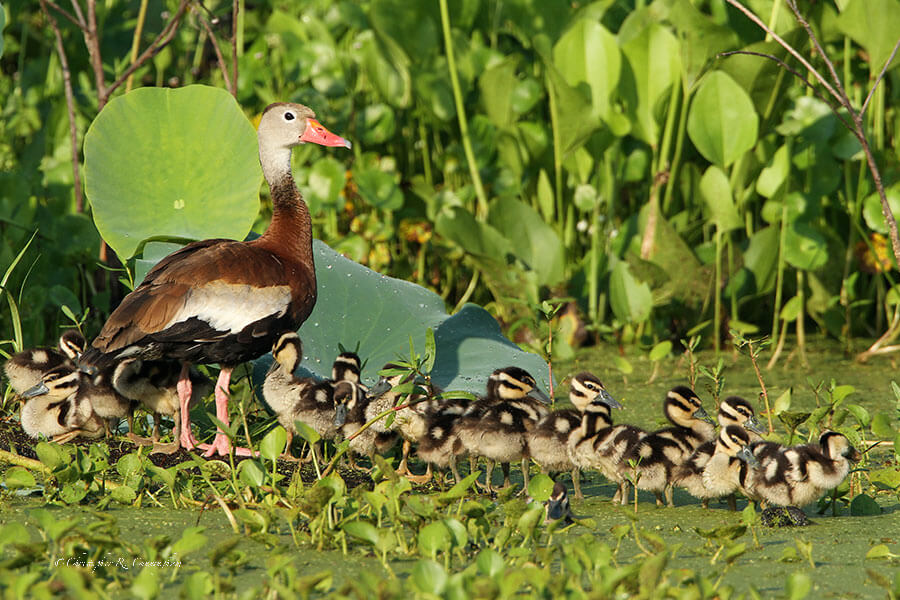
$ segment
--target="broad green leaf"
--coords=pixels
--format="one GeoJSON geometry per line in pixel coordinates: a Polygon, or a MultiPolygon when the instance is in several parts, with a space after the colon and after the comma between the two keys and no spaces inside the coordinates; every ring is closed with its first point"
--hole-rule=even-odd
{"type": "Polygon", "coordinates": [[[882,509],[872,497],[866,494],[859,494],[852,499],[850,506],[850,514],[853,516],[868,516],[879,515],[882,513],[882,509]]]}
{"type": "Polygon", "coordinates": [[[777,415],[790,409],[791,405],[792,394],[792,390],[789,388],[779,396],[776,400],[773,407],[773,413],[777,415]]]}
{"type": "Polygon", "coordinates": [[[113,500],[125,505],[131,505],[135,500],[137,496],[135,490],[126,485],[122,485],[111,490],[110,495],[113,500]]]}
{"type": "Polygon", "coordinates": [[[490,225],[479,221],[466,209],[459,207],[455,207],[439,213],[435,221],[435,230],[438,234],[451,240],[467,253],[494,259],[501,260],[512,251],[510,243],[500,232],[490,225]]]}
{"type": "Polygon", "coordinates": [[[479,79],[479,85],[481,96],[487,115],[497,127],[504,130],[510,128],[515,121],[515,115],[512,108],[512,98],[510,92],[516,85],[518,81],[515,74],[517,61],[513,58],[508,58],[486,70],[479,79]]]}
{"type": "Polygon", "coordinates": [[[403,206],[403,195],[396,181],[396,175],[374,168],[368,168],[354,173],[353,179],[357,186],[359,194],[370,206],[388,211],[397,210],[403,206]]]}
{"type": "Polygon", "coordinates": [[[537,185],[537,198],[541,213],[545,221],[551,221],[555,213],[555,202],[553,189],[550,182],[549,177],[545,169],[541,169],[539,173],[537,185]]]}
{"type": "Polygon", "coordinates": [[[41,440],[35,447],[35,451],[40,461],[48,468],[54,471],[68,462],[69,458],[66,452],[59,445],[49,443],[41,440]]]}
{"type": "Polygon", "coordinates": [[[530,479],[527,492],[533,500],[540,503],[545,502],[549,499],[553,491],[554,483],[552,479],[544,473],[540,473],[530,479]]]}
{"type": "Polygon", "coordinates": [[[373,545],[377,545],[379,541],[378,531],[374,525],[368,521],[358,520],[353,520],[344,524],[342,528],[346,533],[355,538],[369,543],[373,545]]]}
{"type": "MultiPolygon", "coordinates": [[[[4,474],[4,482],[9,489],[28,488],[34,486],[36,482],[32,473],[23,467],[19,466],[11,466],[4,474]]],[[[2,11],[2,6],[0,6],[0,11],[2,11]]]]}
{"type": "MultiPolygon", "coordinates": [[[[592,110],[594,116],[606,119],[610,113],[610,97],[616,90],[620,78],[621,53],[615,36],[611,33],[598,21],[592,18],[586,17],[580,19],[566,31],[553,48],[553,62],[569,86],[575,88],[585,83],[590,91],[592,110]]],[[[573,118],[562,111],[563,119],[573,118]]]]}
{"type": "Polygon", "coordinates": [[[784,304],[779,314],[779,318],[784,321],[795,321],[801,314],[803,307],[802,300],[799,295],[795,295],[784,304]]]}
{"type": "Polygon", "coordinates": [[[789,226],[785,235],[784,258],[793,267],[803,270],[814,270],[823,266],[826,262],[828,257],[827,250],[827,244],[824,236],[810,225],[802,221],[796,221],[789,226]]]}
{"type": "MultiPolygon", "coordinates": [[[[837,20],[838,27],[858,44],[866,49],[869,59],[870,78],[880,71],[897,42],[900,29],[900,3],[896,0],[849,0],[837,20]]],[[[890,66],[895,68],[898,63],[896,59],[890,66]]]]}
{"type": "Polygon", "coordinates": [[[704,78],[691,104],[688,119],[687,130],[691,140],[700,153],[711,162],[721,167],[727,167],[755,145],[758,132],[758,117],[752,102],[746,92],[728,75],[721,71],[714,71],[704,78]]]}
{"type": "Polygon", "coordinates": [[[141,571],[134,579],[130,590],[131,594],[141,600],[153,600],[159,596],[160,584],[159,578],[162,570],[154,567],[144,567],[141,571]]]}
{"type": "Polygon", "coordinates": [[[193,527],[189,527],[182,533],[181,538],[172,545],[172,552],[180,557],[184,556],[202,549],[206,547],[208,543],[208,537],[202,534],[206,528],[198,525],[193,527]]]}
{"type": "Polygon", "coordinates": [[[774,286],[777,269],[778,250],[779,228],[770,226],[758,230],[751,236],[747,249],[744,253],[744,264],[753,275],[756,293],[764,293],[770,291],[774,286]]]}
{"type": "Polygon", "coordinates": [[[666,357],[671,353],[673,345],[671,341],[666,340],[656,344],[651,350],[649,354],[649,359],[654,362],[661,360],[666,357]]]}
{"type": "Polygon", "coordinates": [[[652,297],[649,285],[634,278],[629,269],[628,264],[619,260],[613,268],[610,277],[609,289],[611,306],[617,318],[625,323],[638,323],[648,318],[652,304],[652,297]]]}
{"type": "Polygon", "coordinates": [[[492,578],[505,571],[505,563],[501,555],[491,548],[485,548],[480,551],[475,559],[475,563],[482,574],[492,578]]]}
{"type": "Polygon", "coordinates": [[[660,132],[659,117],[664,118],[665,113],[657,109],[662,101],[668,98],[672,84],[680,81],[681,67],[679,42],[668,29],[657,23],[650,23],[640,33],[623,44],[622,49],[629,63],[633,78],[625,78],[623,94],[627,98],[634,125],[632,129],[635,136],[653,146],[659,142],[660,132]]]}
{"type": "Polygon", "coordinates": [[[869,477],[873,484],[882,489],[887,489],[894,490],[900,487],[900,471],[894,467],[888,467],[869,472],[869,477]]]}
{"type": "Polygon", "coordinates": [[[700,180],[700,190],[703,195],[710,218],[720,232],[725,232],[742,227],[742,222],[734,204],[730,186],[727,176],[717,165],[711,165],[700,180]]]}
{"type": "Polygon", "coordinates": [[[710,61],[715,60],[719,52],[739,46],[738,37],[733,28],[714,22],[713,18],[703,13],[689,0],[676,0],[668,2],[670,8],[667,18],[675,27],[679,35],[682,65],[687,88],[691,89],[710,61]]]}
{"type": "Polygon", "coordinates": [[[380,35],[388,37],[403,48],[406,54],[414,63],[424,61],[440,51],[435,43],[439,34],[433,14],[427,3],[410,3],[405,0],[375,0],[371,3],[368,14],[373,27],[380,35]]]}
{"type": "Polygon", "coordinates": [[[878,412],[872,417],[871,426],[872,433],[878,437],[889,439],[893,438],[896,432],[895,431],[891,424],[891,418],[889,414],[882,412],[878,412]]]}
{"type": "Polygon", "coordinates": [[[419,590],[422,594],[426,594],[432,597],[440,597],[447,586],[448,576],[443,567],[439,564],[432,560],[419,560],[412,569],[411,574],[411,579],[415,588],[419,590]]]}
{"type": "Polygon", "coordinates": [[[787,596],[787,600],[801,600],[807,597],[812,589],[812,580],[807,574],[800,572],[795,572],[788,576],[785,587],[787,596]]]}
{"type": "Polygon", "coordinates": [[[886,544],[879,544],[874,546],[866,553],[865,558],[868,559],[888,559],[894,557],[889,548],[886,544]]]}
{"type": "Polygon", "coordinates": [[[844,406],[854,417],[863,428],[867,428],[871,421],[869,411],[862,406],[857,404],[848,404],[844,406]]]}
{"type": "MultiPolygon", "coordinates": [[[[601,126],[601,120],[594,115],[590,100],[578,89],[568,84],[563,76],[548,57],[541,55],[547,75],[547,85],[554,98],[558,120],[559,150],[565,155],[581,147],[601,126]]],[[[620,135],[627,133],[628,125],[627,119],[622,118],[617,120],[612,120],[610,126],[620,135]],[[614,128],[614,124],[620,124],[624,121],[624,128],[620,131],[614,128]]]]}
{"type": "Polygon", "coordinates": [[[423,527],[419,530],[418,537],[418,544],[420,552],[423,556],[434,558],[438,552],[444,552],[450,549],[451,541],[451,534],[447,527],[443,521],[435,521],[423,527]]]}
{"type": "Polygon", "coordinates": [[[383,101],[399,108],[404,108],[409,105],[411,97],[411,76],[409,70],[409,58],[400,46],[391,38],[384,36],[378,36],[372,29],[360,32],[353,41],[353,48],[364,73],[383,101]]]}
{"type": "MultiPolygon", "coordinates": [[[[383,365],[409,353],[410,337],[417,349],[425,348],[428,327],[434,330],[436,349],[435,365],[431,375],[435,385],[444,390],[463,390],[478,394],[484,392],[487,379],[493,370],[512,365],[520,366],[533,375],[544,390],[549,389],[546,363],[537,355],[525,352],[504,337],[496,320],[482,308],[470,303],[453,316],[447,314],[443,300],[433,292],[412,283],[388,277],[348,260],[317,240],[314,245],[318,286],[318,299],[315,309],[299,331],[305,355],[300,369],[321,378],[330,377],[332,363],[339,351],[338,344],[353,348],[359,342],[359,355],[367,359],[362,375],[366,382],[374,384],[383,365]]],[[[271,361],[269,354],[255,362],[254,378],[261,382],[271,361]]]]}
{"type": "Polygon", "coordinates": [[[757,181],[756,188],[758,193],[767,198],[771,198],[781,187],[786,180],[790,170],[790,159],[787,145],[782,145],[774,154],[765,168],[761,171],[757,181]]]}
{"type": "Polygon", "coordinates": [[[286,431],[282,426],[278,425],[267,433],[260,443],[259,448],[261,455],[265,458],[274,462],[280,457],[285,448],[287,437],[286,431]]]}
{"type": "Polygon", "coordinates": [[[244,460],[239,463],[238,468],[240,480],[245,484],[253,488],[258,488],[265,482],[265,473],[263,469],[256,460],[244,460]]]}
{"type": "Polygon", "coordinates": [[[310,208],[311,213],[315,214],[324,209],[333,210],[338,208],[340,194],[346,182],[346,170],[341,163],[328,155],[314,162],[307,175],[307,185],[301,187],[301,191],[310,208]]]}
{"type": "Polygon", "coordinates": [[[255,132],[233,97],[224,90],[197,85],[180,88],[141,88],[112,100],[91,124],[84,141],[85,192],[92,205],[93,218],[101,235],[123,260],[130,258],[144,241],[153,238],[204,239],[218,237],[244,239],[260,209],[258,195],[261,179],[255,132]]]}
{"type": "Polygon", "coordinates": [[[536,273],[540,285],[552,286],[564,280],[566,267],[564,248],[561,241],[553,228],[545,222],[532,207],[514,198],[504,198],[496,201],[490,208],[489,223],[506,238],[514,254],[529,268],[536,273]]]}
{"type": "MultiPolygon", "coordinates": [[[[882,211],[882,206],[880,197],[877,192],[870,195],[865,199],[863,207],[863,213],[867,226],[872,230],[882,234],[887,234],[889,230],[882,211]]],[[[890,209],[896,220],[900,215],[900,185],[893,185],[885,190],[885,194],[887,198],[890,209]]]]}
{"type": "Polygon", "coordinates": [[[373,103],[366,106],[358,112],[356,122],[357,130],[361,132],[360,142],[367,146],[385,143],[395,135],[396,125],[395,111],[385,103],[373,103]]]}

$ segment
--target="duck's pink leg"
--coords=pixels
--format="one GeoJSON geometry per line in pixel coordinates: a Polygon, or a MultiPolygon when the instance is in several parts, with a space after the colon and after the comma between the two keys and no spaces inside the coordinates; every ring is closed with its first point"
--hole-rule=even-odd
{"type": "MultiPolygon", "coordinates": [[[[229,426],[228,405],[229,398],[228,393],[233,367],[222,367],[215,388],[216,418],[224,424],[229,426]]],[[[223,431],[218,430],[212,444],[201,444],[197,446],[205,451],[203,456],[210,457],[217,453],[223,456],[227,456],[231,449],[231,441],[223,431]]],[[[234,447],[235,455],[248,456],[253,455],[249,449],[241,447],[234,447]]]]}
{"type": "Polygon", "coordinates": [[[180,438],[181,446],[187,450],[191,450],[200,444],[194,437],[191,430],[190,421],[190,402],[192,395],[192,384],[190,378],[190,365],[183,362],[179,380],[176,385],[176,390],[179,397],[181,426],[180,429],[180,438]]]}

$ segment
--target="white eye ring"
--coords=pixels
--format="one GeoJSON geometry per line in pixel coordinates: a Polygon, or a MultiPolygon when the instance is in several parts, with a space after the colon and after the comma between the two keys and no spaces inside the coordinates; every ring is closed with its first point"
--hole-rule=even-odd
{"type": "Polygon", "coordinates": [[[284,119],[288,121],[294,120],[295,116],[293,112],[288,111],[284,113],[284,119]]]}

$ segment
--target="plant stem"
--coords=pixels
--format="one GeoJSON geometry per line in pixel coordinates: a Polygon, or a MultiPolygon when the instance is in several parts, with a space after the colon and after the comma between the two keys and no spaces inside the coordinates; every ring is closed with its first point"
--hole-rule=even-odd
{"type": "MultiPolygon", "coordinates": [[[[141,37],[146,16],[148,0],[141,0],[136,25],[133,34],[131,53],[131,60],[132,64],[137,60],[141,37]]],[[[128,76],[126,81],[125,88],[126,93],[132,89],[133,79],[133,73],[128,76]]]]}
{"type": "Polygon", "coordinates": [[[483,221],[487,216],[488,203],[472,147],[455,60],[447,0],[440,0],[440,9],[445,50],[459,125],[462,142],[477,200],[476,217],[483,221]]]}

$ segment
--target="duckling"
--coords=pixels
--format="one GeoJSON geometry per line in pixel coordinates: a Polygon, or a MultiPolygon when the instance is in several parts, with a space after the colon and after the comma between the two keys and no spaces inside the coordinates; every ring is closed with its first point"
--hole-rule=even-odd
{"type": "Polygon", "coordinates": [[[575,408],[561,409],[551,412],[537,423],[528,438],[528,449],[530,457],[538,463],[544,473],[552,472],[571,471],[576,498],[580,501],[583,497],[580,487],[580,469],[571,460],[568,450],[570,438],[581,425],[584,412],[595,400],[606,404],[612,408],[622,408],[620,404],[606,391],[601,381],[590,372],[582,372],[571,379],[569,398],[575,408]]]}
{"type": "MultiPolygon", "coordinates": [[[[153,433],[149,440],[140,437],[129,431],[128,437],[140,445],[153,444],[152,454],[172,454],[181,448],[181,428],[183,424],[177,385],[181,376],[182,366],[176,361],[125,359],[116,365],[111,381],[113,388],[122,396],[132,401],[139,402],[154,415],[153,433]],[[174,420],[173,442],[164,444],[159,443],[159,432],[161,415],[171,416],[174,420]]],[[[192,391],[189,408],[212,391],[212,381],[191,366],[189,376],[192,383],[192,391]]]]}
{"type": "Polygon", "coordinates": [[[12,355],[4,365],[4,371],[11,387],[19,395],[39,384],[43,374],[54,368],[66,363],[71,364],[84,352],[86,345],[86,340],[78,330],[71,329],[63,332],[58,342],[59,350],[36,348],[25,350],[12,355]]]}
{"type": "Polygon", "coordinates": [[[755,457],[764,456],[758,467],[749,471],[742,480],[742,487],[750,498],[770,505],[802,507],[815,501],[827,491],[840,485],[849,473],[852,464],[858,461],[861,456],[844,435],[833,431],[825,431],[820,436],[818,444],[807,444],[780,449],[774,453],[771,444],[764,442],[750,445],[755,457]]]}
{"type": "Polygon", "coordinates": [[[529,479],[528,466],[529,461],[527,439],[537,422],[548,414],[549,398],[537,388],[534,378],[526,371],[517,367],[507,367],[493,372],[489,379],[485,398],[474,403],[456,425],[457,434],[466,452],[475,457],[483,457],[487,460],[485,487],[488,492],[493,492],[491,477],[495,460],[500,462],[504,475],[504,487],[509,486],[509,462],[521,459],[524,489],[527,489],[529,479]],[[532,392],[540,398],[531,397],[532,392]]]}
{"type": "Polygon", "coordinates": [[[424,420],[424,434],[419,440],[416,451],[418,458],[428,465],[428,470],[434,468],[449,468],[456,483],[461,480],[457,466],[457,457],[462,455],[465,451],[457,431],[457,423],[467,412],[473,403],[460,399],[448,399],[425,411],[424,420]]]}
{"type": "Polygon", "coordinates": [[[33,438],[44,436],[58,443],[65,443],[77,437],[97,438],[103,436],[105,422],[95,414],[89,401],[79,394],[79,387],[86,376],[72,365],[60,365],[43,374],[39,383],[20,394],[24,402],[20,416],[22,427],[26,434],[33,438]]]}
{"type": "Polygon", "coordinates": [[[758,467],[758,461],[749,448],[751,441],[751,436],[747,429],[738,425],[728,425],[721,428],[719,435],[715,443],[715,449],[713,454],[705,464],[701,474],[702,490],[694,489],[690,492],[702,500],[704,508],[708,507],[709,499],[728,496],[730,510],[736,510],[736,502],[734,493],[740,489],[741,474],[748,468],[758,467]]]}
{"type": "Polygon", "coordinates": [[[625,453],[620,469],[629,469],[632,475],[632,481],[638,489],[653,491],[656,496],[658,506],[663,505],[663,495],[667,506],[674,507],[672,482],[675,471],[693,452],[701,444],[715,437],[715,428],[712,421],[702,407],[700,398],[690,389],[684,386],[678,386],[669,391],[664,402],[664,414],[673,425],[652,433],[642,438],[625,453]]]}
{"type": "Polygon", "coordinates": [[[367,428],[361,429],[365,424],[389,408],[390,399],[384,401],[383,397],[373,398],[368,395],[364,386],[348,381],[339,381],[334,386],[333,398],[337,407],[334,422],[340,429],[345,439],[350,439],[349,448],[352,452],[349,456],[350,468],[358,468],[353,459],[353,454],[366,457],[372,462],[375,452],[382,453],[387,451],[397,442],[397,434],[385,427],[384,420],[377,421],[367,428]]]}
{"type": "MultiPolygon", "coordinates": [[[[409,470],[408,457],[413,444],[419,444],[428,434],[428,417],[443,409],[443,401],[435,398],[441,391],[431,386],[426,397],[416,393],[406,394],[402,399],[403,407],[396,412],[390,429],[399,433],[403,440],[401,460],[396,473],[407,477],[411,482],[423,484],[432,479],[432,462],[427,462],[426,472],[420,476],[414,474],[409,470]]],[[[401,399],[394,389],[403,384],[412,382],[413,378],[403,373],[396,373],[381,378],[371,392],[371,396],[379,396],[384,389],[384,407],[395,406],[401,399]]],[[[397,364],[389,363],[383,366],[382,371],[397,371],[401,369],[397,364]]],[[[445,467],[450,463],[444,463],[445,467]]]]}
{"type": "Polygon", "coordinates": [[[567,487],[560,481],[556,481],[550,497],[545,504],[546,509],[545,514],[545,523],[548,523],[562,520],[565,525],[574,523],[574,516],[571,510],[570,503],[567,494],[567,487]]]}
{"type": "Polygon", "coordinates": [[[617,489],[612,499],[613,502],[627,502],[627,482],[625,469],[621,467],[625,453],[648,433],[644,430],[632,425],[626,424],[613,425],[610,407],[602,402],[591,402],[583,414],[581,424],[569,437],[567,452],[572,463],[581,469],[595,468],[609,480],[617,484],[617,489]]]}
{"type": "MultiPolygon", "coordinates": [[[[709,498],[706,487],[703,482],[703,471],[706,465],[716,450],[717,442],[709,441],[700,445],[682,465],[676,469],[673,480],[674,485],[683,487],[692,495],[702,500],[702,507],[708,508],[709,498]]],[[[742,426],[751,433],[750,441],[759,441],[764,432],[755,416],[754,407],[746,400],[737,396],[730,396],[720,403],[717,419],[720,428],[720,432],[730,425],[742,426]]],[[[729,503],[734,504],[734,498],[730,498],[729,503]]]]}
{"type": "MultiPolygon", "coordinates": [[[[333,395],[335,382],[343,380],[358,384],[360,371],[359,357],[352,353],[345,353],[338,356],[332,367],[332,375],[335,381],[317,381],[311,378],[297,378],[294,374],[302,359],[302,344],[297,332],[289,332],[281,335],[273,346],[272,352],[274,360],[263,384],[263,396],[287,433],[286,445],[282,457],[287,460],[295,460],[289,451],[296,431],[295,421],[306,423],[316,431],[323,440],[335,439],[339,428],[335,424],[335,403],[333,395]]],[[[320,456],[319,443],[310,450],[320,456]]]]}

